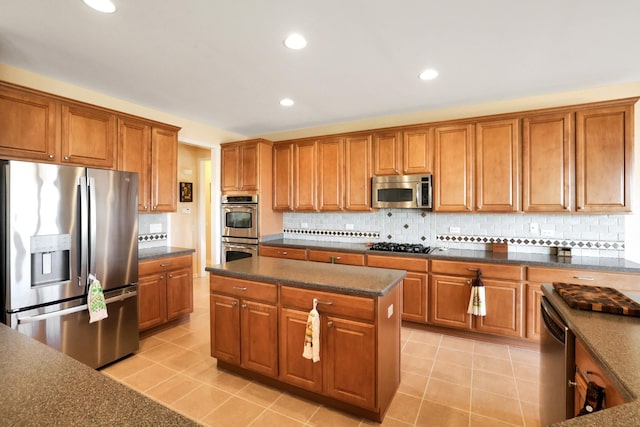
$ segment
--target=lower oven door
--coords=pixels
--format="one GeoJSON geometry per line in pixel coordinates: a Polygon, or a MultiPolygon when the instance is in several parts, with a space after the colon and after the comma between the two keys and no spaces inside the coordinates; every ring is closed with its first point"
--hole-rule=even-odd
{"type": "Polygon", "coordinates": [[[252,257],[258,255],[258,245],[252,244],[237,243],[223,242],[221,248],[222,246],[222,262],[228,262],[240,259],[252,257]]]}

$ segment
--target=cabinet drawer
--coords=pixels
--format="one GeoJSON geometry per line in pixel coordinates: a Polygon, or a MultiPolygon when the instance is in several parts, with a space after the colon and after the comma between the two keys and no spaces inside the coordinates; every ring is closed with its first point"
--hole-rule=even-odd
{"type": "Polygon", "coordinates": [[[314,297],[321,302],[327,302],[331,304],[318,304],[317,309],[320,314],[336,315],[338,316],[373,321],[375,312],[375,306],[374,299],[349,295],[331,293],[313,290],[288,287],[282,285],[280,294],[282,307],[296,308],[305,311],[311,311],[314,297]]]}
{"type": "Polygon", "coordinates": [[[483,277],[510,280],[522,280],[524,276],[523,273],[523,267],[518,265],[491,264],[483,263],[462,262],[450,261],[432,260],[431,269],[432,273],[451,275],[475,277],[477,269],[481,269],[483,277]]]}
{"type": "Polygon", "coordinates": [[[192,259],[192,255],[183,255],[185,256],[172,257],[143,261],[139,262],[139,276],[141,276],[163,272],[179,268],[182,268],[191,266],[192,259]]]}
{"type": "Polygon", "coordinates": [[[343,252],[314,250],[309,250],[308,255],[308,261],[328,262],[326,263],[333,262],[337,264],[344,264],[360,266],[365,266],[365,255],[363,254],[343,252]]]}
{"type": "Polygon", "coordinates": [[[556,269],[548,268],[528,267],[527,279],[531,282],[538,282],[546,284],[557,282],[587,285],[612,287],[612,288],[636,291],[640,290],[640,275],[617,273],[602,271],[571,269],[556,269]]]}
{"type": "Polygon", "coordinates": [[[275,284],[270,284],[235,278],[214,275],[210,275],[210,291],[217,292],[237,296],[243,298],[268,302],[277,302],[277,289],[275,284]]]}
{"type": "Polygon", "coordinates": [[[376,267],[406,270],[418,272],[428,272],[428,259],[390,256],[367,255],[367,266],[372,267],[376,267]]]}
{"type": "Polygon", "coordinates": [[[302,260],[306,260],[306,249],[295,248],[277,247],[264,246],[260,245],[259,248],[259,255],[262,256],[282,258],[291,259],[302,260]]]}

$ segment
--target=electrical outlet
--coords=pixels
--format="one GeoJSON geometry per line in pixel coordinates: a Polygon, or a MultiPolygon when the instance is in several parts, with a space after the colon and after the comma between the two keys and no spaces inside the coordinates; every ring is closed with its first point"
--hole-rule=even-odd
{"type": "Polygon", "coordinates": [[[539,235],[540,233],[539,223],[530,223],[530,234],[535,235],[539,235]]]}
{"type": "Polygon", "coordinates": [[[541,235],[545,237],[553,237],[554,235],[554,230],[546,229],[542,229],[541,231],[541,235]]]}
{"type": "Polygon", "coordinates": [[[308,223],[304,222],[301,223],[301,228],[305,229],[308,228],[308,223]]]}
{"type": "Polygon", "coordinates": [[[450,229],[449,230],[450,234],[460,234],[460,227],[456,227],[452,226],[448,228],[450,229]]]}
{"type": "Polygon", "coordinates": [[[354,230],[354,224],[346,224],[345,227],[346,230],[354,230]]]}

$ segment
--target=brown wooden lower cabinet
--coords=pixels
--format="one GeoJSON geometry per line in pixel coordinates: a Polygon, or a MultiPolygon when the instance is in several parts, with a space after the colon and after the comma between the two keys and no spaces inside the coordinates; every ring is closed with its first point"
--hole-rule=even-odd
{"type": "Polygon", "coordinates": [[[306,260],[307,253],[307,249],[293,248],[279,247],[260,245],[259,248],[259,255],[262,256],[274,257],[288,259],[306,260]]]}
{"type": "Polygon", "coordinates": [[[187,255],[143,261],[139,263],[139,282],[138,286],[139,308],[139,330],[143,331],[161,325],[193,311],[193,292],[192,255],[187,255]]]}
{"type": "Polygon", "coordinates": [[[211,299],[211,354],[218,359],[218,366],[248,375],[259,374],[258,379],[323,403],[379,421],[383,418],[400,383],[400,315],[396,310],[400,305],[400,291],[397,285],[384,296],[370,297],[348,295],[226,277],[210,273],[211,299]],[[320,316],[320,359],[317,363],[302,356],[307,320],[314,298],[319,299],[318,309],[320,316]],[[266,287],[273,287],[272,293],[266,287]]]}

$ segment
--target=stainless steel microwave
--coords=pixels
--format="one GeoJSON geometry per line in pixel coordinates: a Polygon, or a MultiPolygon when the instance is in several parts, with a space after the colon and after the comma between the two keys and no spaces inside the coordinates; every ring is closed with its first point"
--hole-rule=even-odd
{"type": "Polygon", "coordinates": [[[372,177],[372,208],[408,208],[431,209],[433,196],[432,185],[432,175],[429,174],[425,175],[377,176],[372,177]]]}

